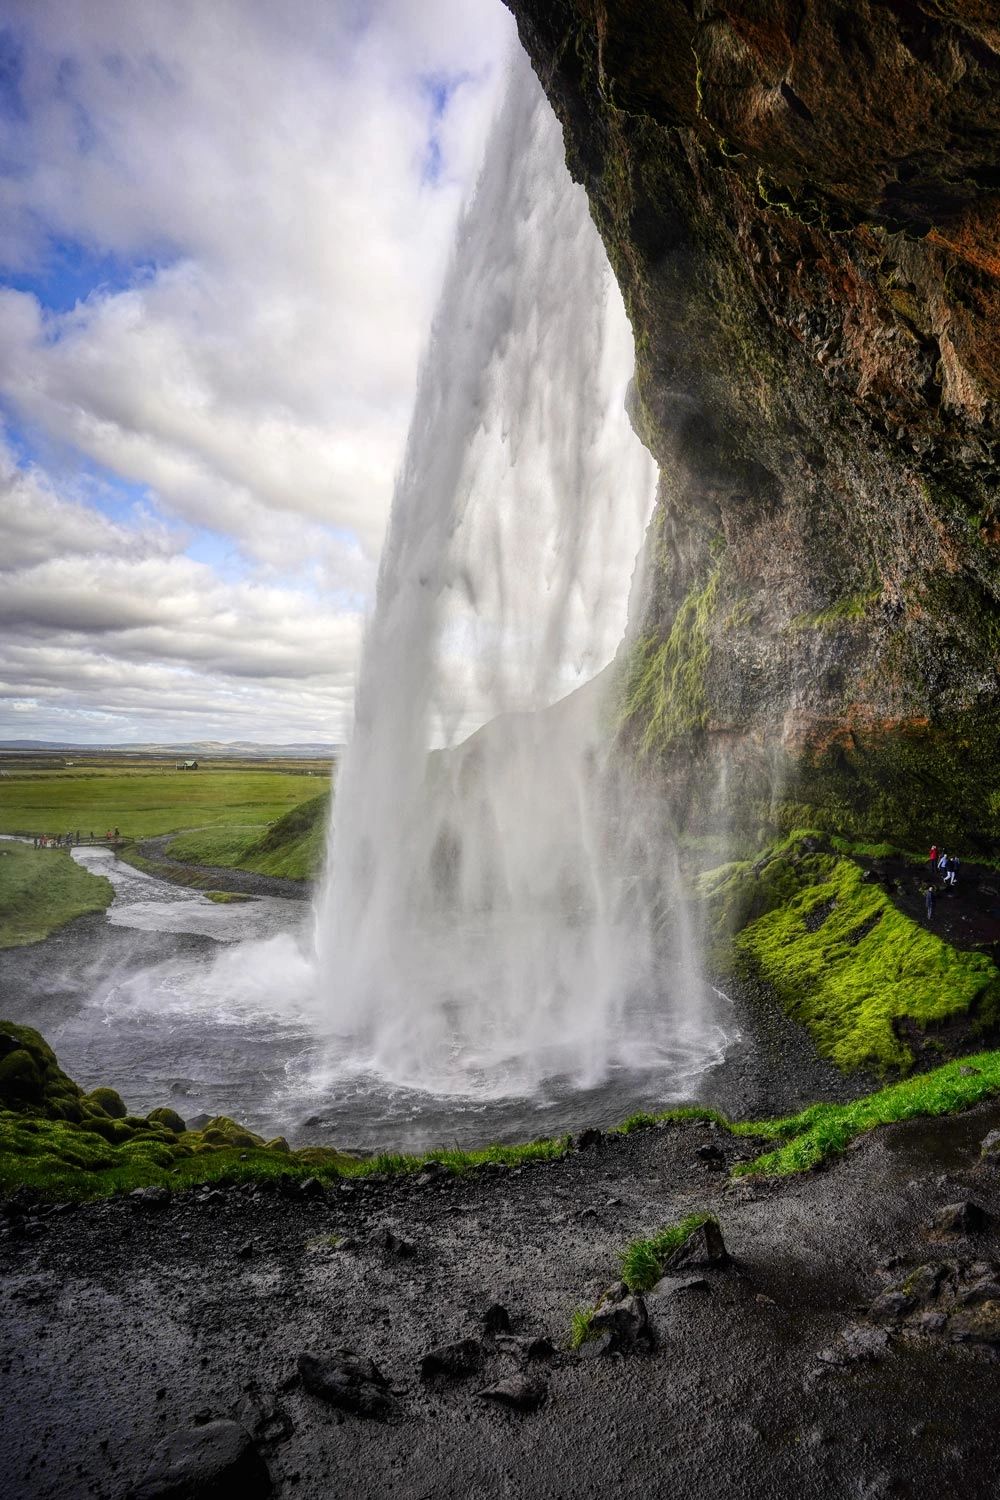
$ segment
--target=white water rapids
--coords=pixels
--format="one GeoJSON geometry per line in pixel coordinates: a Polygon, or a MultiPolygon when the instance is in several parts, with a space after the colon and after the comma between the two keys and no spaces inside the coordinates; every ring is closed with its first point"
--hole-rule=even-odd
{"type": "Polygon", "coordinates": [[[270,1135],[400,1147],[511,1138],[621,1118],[635,1108],[693,1096],[736,1034],[727,1004],[704,984],[686,918],[667,808],[613,759],[614,673],[604,671],[625,631],[629,581],[652,503],[656,475],[623,410],[634,358],[629,326],[583,191],[568,178],[560,129],[525,59],[517,57],[475,194],[462,219],[423,368],[361,664],[353,738],[337,779],[327,870],[312,911],[290,900],[222,906],[128,870],[99,850],[76,857],[111,874],[117,893],[103,928],[97,918],[71,951],[58,940],[0,958],[0,982],[26,1002],[7,1013],[42,1026],[71,1075],[118,1087],[135,1110],[170,1102],[188,1116],[225,1112],[270,1135]]]}

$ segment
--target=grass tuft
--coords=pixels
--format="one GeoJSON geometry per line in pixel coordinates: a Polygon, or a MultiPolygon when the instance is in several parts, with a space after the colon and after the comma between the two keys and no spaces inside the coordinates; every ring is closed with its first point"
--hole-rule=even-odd
{"type": "Polygon", "coordinates": [[[662,1276],[664,1261],[676,1250],[700,1227],[711,1220],[712,1216],[706,1213],[696,1213],[658,1231],[648,1238],[634,1241],[620,1254],[622,1281],[631,1292],[649,1291],[662,1276]]]}
{"type": "Polygon", "coordinates": [[[783,1176],[817,1167],[846,1149],[855,1138],[878,1126],[919,1117],[935,1117],[969,1108],[1000,1092],[1000,1052],[987,1052],[953,1061],[938,1069],[905,1080],[847,1104],[816,1104],[793,1116],[762,1122],[731,1125],[734,1134],[766,1138],[779,1142],[775,1149],[733,1168],[733,1176],[783,1176]]]}
{"type": "Polygon", "coordinates": [[[586,1342],[597,1334],[597,1330],[593,1326],[596,1309],[592,1307],[580,1306],[573,1311],[571,1318],[569,1345],[570,1350],[577,1350],[586,1342]]]}

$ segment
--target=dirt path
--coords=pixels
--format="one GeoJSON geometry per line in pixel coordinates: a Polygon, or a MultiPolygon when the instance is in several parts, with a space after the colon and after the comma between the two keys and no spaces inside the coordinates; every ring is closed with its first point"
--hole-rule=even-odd
{"type": "MultiPolygon", "coordinates": [[[[157,866],[156,873],[168,881],[174,875],[192,875],[209,883],[211,889],[249,895],[275,896],[300,900],[310,900],[312,893],[312,883],[225,867],[216,867],[177,860],[165,853],[167,845],[179,835],[175,832],[136,842],[136,849],[139,855],[157,866]]],[[[179,879],[180,884],[190,883],[179,879]]]]}
{"type": "Polygon", "coordinates": [[[211,1419],[236,1420],[252,1435],[279,1497],[575,1500],[579,1497],[927,1497],[995,1493],[995,1433],[1000,1401],[991,1360],[1000,1340],[996,1316],[978,1344],[934,1327],[877,1322],[863,1311],[884,1288],[924,1264],[963,1266],[982,1277],[999,1254],[1000,1171],[978,1165],[978,1142],[1000,1118],[995,1104],[952,1120],[892,1127],[870,1137],[828,1171],[769,1185],[731,1187],[707,1147],[730,1163],[750,1146],[701,1126],[669,1127],[601,1141],[561,1163],[443,1178],[389,1179],[283,1195],[253,1187],[185,1194],[158,1208],[126,1200],[48,1214],[15,1213],[0,1241],[0,1343],[6,1402],[0,1456],[6,1494],[28,1500],[126,1496],[165,1433],[211,1419]],[[564,1351],[570,1314],[613,1282],[617,1252],[628,1240],[700,1207],[718,1213],[735,1265],[697,1272],[707,1285],[647,1300],[656,1349],[581,1357],[564,1351]],[[303,1351],[325,1358],[346,1347],[374,1360],[392,1389],[386,1414],[378,1421],[340,1411],[304,1389],[296,1365],[303,1351]],[[476,1339],[475,1373],[421,1380],[421,1359],[436,1346],[476,1339]],[[541,1394],[540,1409],[522,1413],[491,1404],[476,1392],[523,1369],[541,1394]],[[929,1225],[942,1206],[972,1197],[992,1216],[978,1234],[935,1232],[929,1225]],[[484,1312],[495,1301],[507,1308],[520,1343],[484,1332],[484,1312]],[[559,1349],[531,1359],[524,1341],[546,1334],[559,1349]]]}
{"type": "Polygon", "coordinates": [[[927,926],[956,947],[985,949],[1000,960],[1000,871],[987,866],[960,862],[957,887],[946,887],[942,875],[935,870],[932,878],[929,861],[919,863],[900,856],[875,859],[858,858],[857,862],[884,886],[896,906],[915,921],[927,926]],[[923,893],[930,882],[934,885],[936,896],[935,916],[928,923],[923,893]]]}

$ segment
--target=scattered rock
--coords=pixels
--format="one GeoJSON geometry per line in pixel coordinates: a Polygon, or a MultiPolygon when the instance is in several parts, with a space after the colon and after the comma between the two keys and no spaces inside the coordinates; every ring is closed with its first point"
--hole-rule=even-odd
{"type": "Polygon", "coordinates": [[[579,1348],[578,1352],[580,1359],[589,1360],[609,1356],[619,1351],[613,1331],[605,1330],[598,1335],[587,1339],[579,1348]]]}
{"type": "Polygon", "coordinates": [[[465,1339],[436,1348],[424,1355],[420,1363],[420,1380],[427,1381],[442,1377],[454,1379],[462,1379],[478,1372],[483,1362],[483,1347],[476,1339],[465,1339]]]}
{"type": "Polygon", "coordinates": [[[145,1476],[132,1492],[132,1500],[228,1500],[236,1494],[243,1500],[256,1500],[271,1495],[272,1485],[268,1469],[245,1428],[236,1422],[219,1420],[174,1432],[156,1447],[145,1476]]]}
{"type": "Polygon", "coordinates": [[[291,1149],[287,1141],[284,1137],[280,1136],[265,1142],[265,1149],[290,1155],[291,1149]]]}
{"type": "Polygon", "coordinates": [[[981,1144],[980,1151],[982,1156],[989,1157],[1000,1155],[1000,1130],[992,1130],[986,1135],[981,1144]]]}
{"type": "Polygon", "coordinates": [[[500,1303],[493,1303],[486,1310],[483,1317],[483,1324],[487,1333],[510,1333],[512,1325],[510,1314],[500,1303]]]}
{"type": "Polygon", "coordinates": [[[637,1294],[628,1294],[616,1302],[602,1305],[593,1315],[591,1327],[599,1332],[609,1332],[612,1336],[612,1352],[627,1352],[639,1346],[652,1347],[655,1341],[653,1330],[649,1322],[647,1309],[643,1298],[637,1294]]]}
{"type": "Polygon", "coordinates": [[[936,1214],[932,1222],[932,1228],[940,1233],[971,1234],[981,1233],[985,1228],[988,1216],[981,1206],[969,1200],[948,1204],[936,1214]]]}
{"type": "Polygon", "coordinates": [[[876,1297],[869,1309],[869,1316],[875,1323],[890,1323],[899,1322],[913,1312],[917,1305],[916,1300],[901,1288],[892,1288],[876,1297]]]}
{"type": "Polygon", "coordinates": [[[575,1145],[576,1151],[584,1151],[596,1147],[602,1140],[602,1132],[595,1128],[587,1127],[576,1137],[575,1145]]]}
{"type": "Polygon", "coordinates": [[[300,1184],[298,1190],[300,1195],[304,1197],[320,1197],[324,1196],[324,1188],[322,1182],[317,1178],[312,1176],[303,1180],[300,1184]]]}
{"type": "Polygon", "coordinates": [[[129,1200],[137,1206],[144,1208],[163,1208],[170,1202],[171,1194],[167,1187],[159,1185],[154,1185],[135,1189],[128,1194],[129,1200]]]}
{"type": "Polygon", "coordinates": [[[722,1164],[725,1160],[724,1152],[715,1144],[711,1142],[698,1147],[696,1153],[697,1158],[705,1162],[712,1164],[722,1164]]]}
{"type": "Polygon", "coordinates": [[[307,1391],[334,1406],[364,1417],[378,1417],[385,1413],[390,1403],[387,1381],[373,1361],[350,1350],[340,1349],[323,1358],[304,1351],[298,1358],[298,1372],[307,1391]]]}
{"type": "Polygon", "coordinates": [[[254,1247],[252,1243],[248,1241],[238,1247],[235,1253],[236,1259],[244,1261],[252,1258],[254,1253],[254,1247]]]}
{"type": "Polygon", "coordinates": [[[885,1329],[864,1324],[848,1324],[838,1335],[833,1345],[819,1352],[817,1358],[823,1364],[841,1366],[863,1362],[873,1362],[886,1353],[889,1345],[889,1334],[885,1329]]]}
{"type": "Polygon", "coordinates": [[[381,1240],[382,1247],[390,1253],[402,1258],[412,1258],[416,1253],[416,1247],[414,1243],[396,1235],[392,1230],[387,1228],[382,1231],[381,1240]]]}
{"type": "Polygon", "coordinates": [[[714,1219],[708,1219],[691,1233],[688,1237],[664,1262],[664,1270],[675,1270],[690,1266],[705,1265],[723,1267],[729,1264],[730,1258],[726,1249],[720,1227],[714,1219]]]}
{"type": "Polygon", "coordinates": [[[544,1381],[520,1374],[516,1374],[476,1393],[479,1398],[502,1405],[514,1410],[525,1412],[537,1409],[545,1399],[547,1389],[544,1381]]]}

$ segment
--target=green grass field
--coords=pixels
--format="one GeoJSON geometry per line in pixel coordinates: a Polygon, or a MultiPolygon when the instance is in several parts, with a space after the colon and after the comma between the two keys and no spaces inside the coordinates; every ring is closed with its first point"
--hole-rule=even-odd
{"type": "Polygon", "coordinates": [[[264,874],[302,880],[316,877],[322,865],[329,814],[329,797],[325,794],[300,804],[265,829],[228,826],[203,829],[180,835],[168,844],[166,853],[172,858],[196,864],[248,870],[264,874]]]}
{"type": "Polygon", "coordinates": [[[77,916],[106,909],[113,895],[110,882],[85,870],[73,861],[68,851],[53,849],[38,850],[11,842],[0,843],[0,948],[21,946],[38,941],[77,916]]]}
{"type": "Polygon", "coordinates": [[[0,833],[56,835],[79,829],[85,838],[92,831],[100,837],[109,828],[118,827],[123,836],[137,838],[201,828],[239,827],[250,841],[262,837],[268,826],[305,801],[316,797],[327,785],[328,773],[261,768],[213,767],[210,763],[190,772],[177,771],[171,763],[147,765],[110,766],[11,772],[0,780],[0,833]]]}

